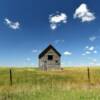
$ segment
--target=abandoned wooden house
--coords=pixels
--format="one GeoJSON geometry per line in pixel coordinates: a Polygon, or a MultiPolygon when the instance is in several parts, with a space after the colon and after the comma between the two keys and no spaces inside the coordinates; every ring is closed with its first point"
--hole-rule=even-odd
{"type": "Polygon", "coordinates": [[[61,54],[51,45],[48,46],[48,47],[39,54],[39,68],[43,70],[54,69],[59,69],[61,64],[61,54]]]}

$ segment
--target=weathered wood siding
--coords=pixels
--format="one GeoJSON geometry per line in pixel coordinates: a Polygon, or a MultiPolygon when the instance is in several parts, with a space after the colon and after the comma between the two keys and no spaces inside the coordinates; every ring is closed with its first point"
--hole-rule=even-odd
{"type": "Polygon", "coordinates": [[[47,69],[54,68],[60,68],[60,63],[61,63],[59,55],[51,48],[52,49],[48,49],[50,50],[42,57],[41,58],[40,60],[39,58],[39,67],[42,69],[44,69],[44,67],[47,67],[47,69]],[[53,56],[53,60],[48,60],[48,55],[52,55],[53,56]]]}

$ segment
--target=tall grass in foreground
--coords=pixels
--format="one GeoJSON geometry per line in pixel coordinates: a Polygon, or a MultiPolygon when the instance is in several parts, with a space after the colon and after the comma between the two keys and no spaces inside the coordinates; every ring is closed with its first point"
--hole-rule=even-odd
{"type": "Polygon", "coordinates": [[[89,89],[91,90],[85,89],[61,89],[55,88],[55,87],[51,89],[50,87],[46,88],[48,87],[42,88],[34,88],[34,86],[15,86],[11,87],[5,87],[1,89],[3,91],[0,91],[0,100],[100,100],[100,90],[98,89],[89,89]]]}
{"type": "Polygon", "coordinates": [[[88,83],[87,70],[87,68],[67,68],[62,71],[50,71],[46,72],[40,71],[36,69],[29,69],[25,68],[21,69],[14,68],[12,69],[13,75],[13,86],[10,86],[9,77],[9,69],[5,68],[1,68],[0,71],[0,100],[99,100],[100,98],[100,68],[91,68],[90,70],[91,76],[91,84],[88,83]]]}

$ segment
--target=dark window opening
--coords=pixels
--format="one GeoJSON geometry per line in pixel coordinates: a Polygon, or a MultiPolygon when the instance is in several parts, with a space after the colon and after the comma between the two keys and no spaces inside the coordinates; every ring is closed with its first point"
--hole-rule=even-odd
{"type": "Polygon", "coordinates": [[[60,61],[56,60],[56,64],[57,63],[60,61]]]}
{"type": "Polygon", "coordinates": [[[53,60],[53,56],[52,55],[48,55],[48,60],[53,60]]]}
{"type": "Polygon", "coordinates": [[[60,64],[59,60],[54,61],[57,63],[55,64],[60,64]]]}

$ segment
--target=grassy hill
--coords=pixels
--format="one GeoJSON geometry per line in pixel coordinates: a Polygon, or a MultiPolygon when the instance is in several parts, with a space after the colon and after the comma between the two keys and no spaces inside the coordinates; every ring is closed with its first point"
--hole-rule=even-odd
{"type": "Polygon", "coordinates": [[[12,74],[13,84],[14,85],[10,86],[9,72],[9,68],[0,68],[0,100],[99,100],[100,96],[99,94],[100,88],[100,68],[98,67],[94,67],[90,68],[90,84],[88,80],[88,74],[87,69],[86,67],[78,68],[80,67],[74,68],[70,67],[68,68],[64,68],[64,70],[43,72],[38,69],[30,68],[12,68],[12,74]]]}

